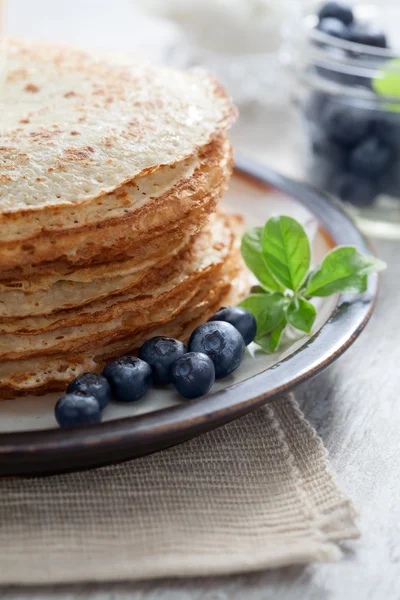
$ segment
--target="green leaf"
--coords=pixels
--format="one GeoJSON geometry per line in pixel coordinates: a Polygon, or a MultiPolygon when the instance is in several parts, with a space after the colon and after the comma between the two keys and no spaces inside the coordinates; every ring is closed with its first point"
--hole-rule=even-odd
{"type": "Polygon", "coordinates": [[[257,331],[255,340],[266,352],[274,352],[279,343],[282,332],[286,325],[286,308],[291,300],[276,292],[275,294],[254,294],[249,296],[239,304],[248,310],[255,316],[257,323],[257,331]]]}
{"type": "Polygon", "coordinates": [[[289,301],[286,297],[278,293],[273,294],[253,294],[244,299],[239,305],[250,311],[256,319],[257,323],[257,330],[256,337],[260,337],[271,332],[286,321],[286,316],[285,311],[289,301]]]}
{"type": "Polygon", "coordinates": [[[262,247],[262,243],[263,227],[252,227],[244,235],[242,239],[241,251],[244,260],[247,266],[255,275],[262,286],[262,287],[271,292],[279,291],[283,291],[282,287],[272,276],[267,267],[263,258],[262,247]]]}
{"type": "Polygon", "coordinates": [[[345,246],[336,248],[326,255],[320,267],[311,276],[306,290],[304,296],[328,296],[339,292],[350,293],[361,293],[365,291],[367,287],[367,275],[370,273],[380,271],[386,268],[386,264],[373,256],[361,254],[355,247],[345,246]]]}
{"type": "Polygon", "coordinates": [[[374,91],[379,95],[390,98],[400,98],[400,58],[395,58],[386,62],[384,67],[379,70],[378,75],[375,76],[372,81],[374,91]]]}
{"type": "Polygon", "coordinates": [[[310,247],[308,237],[302,226],[293,218],[286,216],[269,218],[264,228],[262,242],[263,256],[269,270],[275,279],[286,288],[296,291],[300,287],[308,272],[310,265],[310,247]]]}
{"type": "Polygon", "coordinates": [[[278,347],[280,342],[281,336],[285,328],[286,324],[283,324],[270,333],[257,339],[256,342],[265,352],[269,353],[273,353],[278,347]]]}
{"type": "Polygon", "coordinates": [[[317,313],[316,309],[313,304],[301,297],[297,298],[294,297],[287,310],[287,322],[297,329],[309,333],[311,332],[317,313]]]}

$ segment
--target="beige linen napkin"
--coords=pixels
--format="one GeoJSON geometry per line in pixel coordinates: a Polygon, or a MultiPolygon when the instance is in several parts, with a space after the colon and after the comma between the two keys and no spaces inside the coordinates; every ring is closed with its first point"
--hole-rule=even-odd
{"type": "Polygon", "coordinates": [[[0,479],[0,584],[13,584],[125,580],[171,576],[208,575],[242,572],[296,563],[337,560],[341,555],[337,541],[357,536],[352,505],[338,489],[329,470],[325,450],[315,432],[304,419],[292,396],[286,396],[226,426],[181,445],[156,454],[116,466],[72,474],[32,479],[0,479]]]}

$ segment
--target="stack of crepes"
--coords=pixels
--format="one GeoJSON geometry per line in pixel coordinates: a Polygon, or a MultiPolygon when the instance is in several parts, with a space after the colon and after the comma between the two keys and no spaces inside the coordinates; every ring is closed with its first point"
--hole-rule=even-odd
{"type": "Polygon", "coordinates": [[[217,202],[226,189],[232,168],[232,151],[225,132],[237,116],[227,95],[213,77],[199,72],[184,72],[115,57],[111,58],[64,47],[8,40],[1,87],[0,205],[0,397],[8,398],[27,393],[37,394],[64,389],[69,380],[86,371],[100,370],[109,359],[135,352],[147,338],[164,334],[186,340],[192,329],[223,305],[235,304],[248,292],[248,278],[240,258],[238,239],[239,218],[225,215],[217,209],[217,202]]]}

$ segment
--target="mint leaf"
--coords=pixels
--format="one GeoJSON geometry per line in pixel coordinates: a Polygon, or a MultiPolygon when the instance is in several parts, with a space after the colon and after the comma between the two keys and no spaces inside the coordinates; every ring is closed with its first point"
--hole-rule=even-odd
{"type": "Polygon", "coordinates": [[[263,258],[262,247],[262,243],[263,227],[253,227],[246,232],[243,237],[242,240],[241,250],[243,258],[247,266],[257,278],[263,288],[270,292],[283,291],[283,287],[272,277],[263,258]]]}
{"type": "Polygon", "coordinates": [[[308,237],[302,226],[293,218],[286,216],[269,218],[264,228],[262,242],[263,256],[268,268],[272,275],[280,284],[289,289],[295,291],[299,288],[307,275],[310,265],[310,247],[308,237]]]}
{"type": "Polygon", "coordinates": [[[367,287],[367,274],[379,271],[386,268],[386,264],[373,256],[361,254],[355,247],[348,247],[345,246],[336,248],[326,255],[321,265],[311,276],[306,290],[304,296],[328,296],[339,292],[350,293],[361,293],[365,291],[367,287]]]}
{"type": "Polygon", "coordinates": [[[388,61],[383,68],[379,70],[379,74],[373,78],[372,82],[374,91],[379,95],[389,98],[400,98],[400,58],[395,58],[395,59],[388,61]]]}
{"type": "Polygon", "coordinates": [[[285,328],[286,324],[283,324],[270,333],[261,337],[256,339],[256,343],[260,345],[263,350],[268,353],[272,353],[276,350],[279,345],[282,333],[285,328]]]}
{"type": "Polygon", "coordinates": [[[310,334],[317,314],[315,306],[303,298],[299,297],[300,298],[293,298],[287,310],[287,322],[297,329],[310,334]]]}
{"type": "Polygon", "coordinates": [[[281,326],[286,324],[286,309],[290,300],[281,294],[277,293],[273,294],[254,294],[249,296],[240,303],[240,305],[250,311],[254,316],[257,322],[257,331],[255,341],[257,341],[266,335],[271,333],[281,326]]]}

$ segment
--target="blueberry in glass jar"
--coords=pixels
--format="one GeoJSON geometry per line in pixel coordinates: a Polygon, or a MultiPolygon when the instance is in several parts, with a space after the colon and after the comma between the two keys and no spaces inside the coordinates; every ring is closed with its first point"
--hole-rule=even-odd
{"type": "Polygon", "coordinates": [[[324,109],[321,118],[321,124],[328,136],[335,141],[346,146],[350,146],[355,144],[367,135],[372,125],[371,120],[365,112],[349,106],[335,102],[329,102],[324,109]]]}
{"type": "Polygon", "coordinates": [[[195,352],[188,352],[175,361],[171,370],[171,381],[178,393],[182,396],[188,399],[192,399],[204,396],[210,391],[215,380],[215,370],[213,362],[206,354],[195,352]]]}
{"type": "Polygon", "coordinates": [[[172,338],[157,336],[146,341],[142,346],[139,352],[139,357],[146,362],[152,367],[155,382],[165,384],[170,382],[170,371],[173,363],[184,354],[187,352],[186,346],[181,342],[172,338]]]}
{"type": "Polygon", "coordinates": [[[362,176],[371,177],[376,177],[382,174],[389,166],[394,159],[394,153],[392,149],[387,143],[380,141],[376,135],[370,135],[352,149],[349,158],[349,167],[353,172],[362,176]]]}
{"type": "Polygon", "coordinates": [[[332,1],[331,2],[327,2],[322,5],[318,12],[318,16],[320,21],[327,18],[334,18],[339,20],[346,25],[350,25],[354,19],[353,13],[351,7],[346,4],[332,1]]]}
{"type": "Polygon", "coordinates": [[[132,356],[127,356],[115,360],[107,365],[103,371],[103,376],[109,381],[114,395],[118,401],[125,402],[133,402],[141,399],[149,389],[152,383],[152,372],[151,368],[147,363],[140,359],[132,356]]]}
{"type": "Polygon", "coordinates": [[[318,13],[319,21],[317,25],[318,29],[329,35],[363,45],[381,48],[387,48],[388,44],[385,32],[379,29],[372,24],[368,23],[360,23],[355,20],[351,7],[335,2],[328,2],[321,7],[318,13]]]}
{"type": "Polygon", "coordinates": [[[245,353],[245,344],[242,336],[236,328],[229,323],[221,321],[211,321],[201,325],[195,329],[190,338],[188,346],[190,352],[199,352],[208,355],[214,364],[216,377],[221,378],[227,376],[240,366],[245,353]]]}
{"type": "Polygon", "coordinates": [[[347,40],[355,43],[381,48],[387,48],[388,46],[387,40],[386,36],[384,32],[378,29],[374,28],[369,25],[360,24],[354,23],[351,27],[347,28],[346,36],[347,34],[347,40]]]}
{"type": "Polygon", "coordinates": [[[318,25],[318,29],[325,34],[333,36],[344,40],[348,39],[349,29],[343,22],[338,19],[334,18],[324,18],[318,25]]]}

